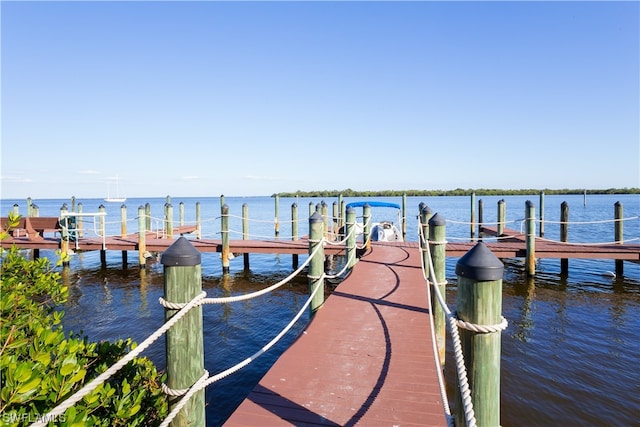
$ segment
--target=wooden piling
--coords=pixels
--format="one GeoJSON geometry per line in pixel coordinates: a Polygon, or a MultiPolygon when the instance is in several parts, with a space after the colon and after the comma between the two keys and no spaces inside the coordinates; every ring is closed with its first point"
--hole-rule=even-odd
{"type": "Polygon", "coordinates": [[[403,192],[402,201],[402,216],[401,223],[402,221],[401,228],[402,226],[401,232],[402,230],[403,241],[406,241],[406,234],[407,226],[406,222],[407,214],[407,194],[403,192]]]}
{"type": "MultiPolygon", "coordinates": [[[[63,222],[61,232],[61,240],[60,245],[63,262],[63,266],[69,266],[70,264],[68,256],[69,254],[69,242],[70,238],[69,229],[69,219],[66,215],[68,212],[68,208],[65,202],[60,209],[60,218],[63,218],[63,222]]],[[[14,213],[15,211],[15,206],[18,205],[14,205],[14,213]]]]}
{"type": "MultiPolygon", "coordinates": [[[[187,389],[194,385],[204,374],[204,355],[202,307],[198,306],[192,309],[171,328],[166,332],[166,356],[167,386],[173,390],[180,390],[187,389]]],[[[164,299],[169,303],[184,304],[190,302],[202,292],[201,254],[196,250],[186,238],[181,237],[163,253],[161,261],[164,266],[164,299]]],[[[205,408],[205,390],[200,390],[193,395],[170,424],[175,427],[190,426],[204,427],[206,423],[205,408]]],[[[165,321],[170,320],[178,310],[166,309],[165,310],[165,321]]],[[[169,401],[171,410],[176,405],[181,397],[171,397],[169,401]]]]}
{"type": "Polygon", "coordinates": [[[310,305],[311,315],[314,315],[324,302],[324,260],[323,239],[324,229],[322,216],[316,212],[309,219],[309,257],[315,251],[318,246],[320,247],[319,251],[312,259],[309,264],[308,271],[308,281],[310,294],[314,292],[319,287],[321,288],[312,300],[310,305]]]}
{"type": "Polygon", "coordinates": [[[475,226],[476,216],[475,209],[476,209],[475,205],[476,193],[472,191],[471,195],[471,199],[470,203],[471,207],[470,218],[470,239],[473,241],[475,238],[475,226]]]}
{"type": "Polygon", "coordinates": [[[370,206],[367,202],[363,207],[363,236],[365,244],[365,250],[370,250],[371,246],[371,241],[370,236],[371,226],[370,222],[371,216],[371,210],[370,206]]]}
{"type": "MultiPolygon", "coordinates": [[[[298,207],[296,203],[293,203],[291,207],[292,234],[292,240],[296,242],[299,238],[298,223],[298,207]]],[[[292,267],[294,270],[298,268],[299,258],[298,254],[292,254],[292,267]]]]}
{"type": "MultiPolygon", "coordinates": [[[[249,217],[248,204],[243,202],[242,209],[242,220],[243,240],[249,240],[249,217]]],[[[243,259],[244,269],[247,270],[250,268],[249,252],[245,252],[243,255],[243,259]]]]}
{"type": "Polygon", "coordinates": [[[506,220],[506,203],[504,199],[502,199],[498,201],[498,212],[497,231],[497,235],[501,237],[504,233],[505,226],[506,220]]]}
{"type": "Polygon", "coordinates": [[[421,203],[420,216],[420,221],[422,238],[419,243],[422,251],[423,263],[427,280],[429,277],[429,273],[430,273],[428,253],[425,246],[429,244],[430,235],[429,228],[429,221],[433,215],[432,210],[427,206],[421,203]]]}
{"type": "Polygon", "coordinates": [[[536,262],[535,253],[535,206],[531,201],[527,200],[526,203],[526,213],[525,217],[526,225],[526,254],[525,265],[526,273],[531,276],[535,275],[535,260],[536,262]]]}
{"type": "Polygon", "coordinates": [[[346,252],[347,262],[348,268],[352,268],[355,266],[357,259],[356,234],[356,212],[353,207],[349,207],[345,209],[345,228],[346,248],[346,252]]]}
{"type": "MultiPolygon", "coordinates": [[[[103,204],[98,207],[98,212],[101,214],[99,218],[99,224],[100,236],[104,239],[106,235],[106,208],[103,204]]],[[[100,253],[101,267],[106,269],[106,249],[103,244],[100,253]]]]}
{"type": "Polygon", "coordinates": [[[483,225],[483,200],[479,198],[478,203],[478,237],[481,242],[483,235],[482,229],[483,225]]]}
{"type": "Polygon", "coordinates": [[[146,226],[147,222],[145,212],[145,206],[140,205],[138,209],[138,264],[140,268],[146,267],[146,260],[145,256],[146,248],[146,226]]]}
{"type": "MultiPolygon", "coordinates": [[[[560,221],[560,232],[559,236],[561,242],[568,242],[568,236],[569,214],[569,204],[564,200],[561,204],[560,221]]],[[[568,273],[569,262],[567,258],[560,259],[561,273],[563,275],[567,275],[568,273]]]]}
{"type": "MultiPolygon", "coordinates": [[[[433,275],[437,283],[437,287],[446,302],[446,222],[444,217],[436,213],[429,220],[429,245],[433,267],[433,275]]],[[[438,344],[439,360],[443,368],[445,364],[446,346],[446,315],[444,309],[439,303],[435,295],[432,298],[432,307],[437,346],[438,344]]],[[[430,284],[435,286],[435,282],[430,284]]]]}
{"type": "Polygon", "coordinates": [[[165,219],[166,223],[166,237],[170,239],[173,239],[174,232],[173,229],[173,208],[172,204],[168,203],[166,205],[166,215],[165,219]]]}
{"type": "MultiPolygon", "coordinates": [[[[456,306],[459,319],[472,325],[490,327],[502,324],[502,279],[504,267],[498,258],[482,243],[478,243],[457,262],[456,269],[458,280],[458,288],[456,306]]],[[[460,328],[460,337],[462,346],[476,422],[478,426],[500,426],[500,366],[501,338],[500,331],[485,333],[476,332],[466,328],[460,328]]],[[[456,425],[466,425],[464,412],[462,408],[462,397],[458,386],[456,390],[456,425]]]]}
{"type": "Polygon", "coordinates": [[[229,206],[225,203],[221,208],[221,238],[222,248],[221,252],[222,270],[223,274],[227,274],[230,272],[229,253],[230,255],[229,232],[229,220],[228,216],[229,212],[229,206]]]}
{"type": "Polygon", "coordinates": [[[127,219],[127,209],[125,204],[122,204],[121,207],[120,211],[121,215],[121,237],[124,238],[127,236],[127,223],[126,225],[127,219]]]}
{"type": "Polygon", "coordinates": [[[145,205],[145,230],[150,231],[152,230],[151,221],[151,208],[150,203],[147,202],[145,205]]]}
{"type": "Polygon", "coordinates": [[[275,237],[278,238],[280,233],[279,228],[279,195],[275,194],[275,216],[274,221],[275,225],[275,237]]]}
{"type": "MultiPolygon", "coordinates": [[[[125,204],[121,204],[121,237],[124,238],[127,236],[127,209],[125,204]]],[[[122,261],[122,265],[123,269],[127,269],[128,259],[128,254],[126,250],[122,250],[121,253],[122,261]]]]}
{"type": "Polygon", "coordinates": [[[197,240],[202,238],[202,233],[201,212],[201,206],[200,202],[196,202],[195,208],[196,224],[196,236],[197,240]]]}
{"type": "Polygon", "coordinates": [[[541,191],[539,195],[539,237],[544,237],[544,232],[545,226],[544,221],[545,217],[544,210],[545,210],[544,205],[544,201],[545,195],[543,191],[541,191]]]}
{"type": "MultiPolygon", "coordinates": [[[[624,236],[623,209],[623,205],[619,201],[614,204],[614,209],[615,225],[614,229],[615,237],[614,235],[615,241],[619,244],[624,244],[624,236]]],[[[615,260],[615,272],[617,276],[622,276],[624,271],[624,260],[615,260]]]]}

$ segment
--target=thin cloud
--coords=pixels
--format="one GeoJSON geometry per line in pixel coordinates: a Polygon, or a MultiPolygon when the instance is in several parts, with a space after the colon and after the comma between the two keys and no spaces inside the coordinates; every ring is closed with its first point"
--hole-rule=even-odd
{"type": "Polygon", "coordinates": [[[278,180],[281,178],[270,176],[260,176],[252,175],[248,175],[243,178],[249,180],[253,180],[268,181],[278,180]]]}
{"type": "Polygon", "coordinates": [[[30,183],[34,182],[34,180],[30,178],[26,177],[12,176],[0,176],[0,180],[7,183],[30,183]]]}
{"type": "Polygon", "coordinates": [[[199,176],[191,175],[189,176],[183,176],[182,175],[181,180],[186,181],[191,181],[200,179],[200,177],[199,176]]]}
{"type": "Polygon", "coordinates": [[[100,172],[95,170],[80,170],[78,173],[82,175],[96,175],[100,174],[100,172]]]}

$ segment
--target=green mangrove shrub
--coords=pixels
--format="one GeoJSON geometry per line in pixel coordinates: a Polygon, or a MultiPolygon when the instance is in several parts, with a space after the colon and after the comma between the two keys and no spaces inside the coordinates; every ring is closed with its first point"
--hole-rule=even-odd
{"type": "Polygon", "coordinates": [[[12,248],[0,254],[0,320],[0,425],[20,426],[43,420],[55,425],[68,426],[150,426],[160,424],[168,413],[168,402],[161,389],[163,377],[148,358],[137,358],[63,414],[55,419],[43,419],[47,413],[90,381],[99,375],[134,348],[136,344],[129,339],[112,342],[90,342],[87,337],[72,333],[65,334],[61,324],[64,313],[58,307],[68,299],[68,288],[61,283],[59,274],[46,258],[27,260],[16,248],[12,248]]]}

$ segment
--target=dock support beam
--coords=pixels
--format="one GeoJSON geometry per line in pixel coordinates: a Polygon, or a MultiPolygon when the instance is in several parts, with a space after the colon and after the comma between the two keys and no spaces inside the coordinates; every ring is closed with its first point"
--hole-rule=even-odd
{"type": "MultiPolygon", "coordinates": [[[[167,385],[170,389],[177,390],[187,389],[196,383],[204,374],[204,354],[202,306],[194,308],[175,324],[166,334],[166,351],[167,385]]],[[[164,299],[169,303],[184,304],[190,302],[202,292],[201,255],[186,238],[181,237],[163,253],[161,261],[164,267],[164,299]]],[[[205,393],[203,389],[193,395],[171,423],[172,426],[195,426],[204,427],[206,422],[205,415],[205,393]]],[[[165,322],[170,319],[179,311],[166,308],[165,313],[165,322]]],[[[169,399],[170,409],[176,405],[180,397],[169,399]]]]}
{"type": "Polygon", "coordinates": [[[531,276],[535,275],[535,238],[536,240],[535,231],[535,206],[529,199],[526,203],[526,212],[525,216],[526,226],[526,255],[525,264],[526,274],[531,276]]]}
{"type": "MultiPolygon", "coordinates": [[[[445,274],[446,268],[446,222],[444,217],[436,213],[429,221],[429,241],[431,258],[433,265],[433,274],[440,293],[446,301],[446,278],[445,274]]],[[[443,368],[445,364],[446,346],[446,316],[443,308],[439,303],[436,298],[432,298],[432,306],[434,322],[434,327],[438,347],[440,364],[443,368]]]]}
{"type": "MultiPolygon", "coordinates": [[[[478,243],[457,262],[456,271],[458,277],[457,310],[458,319],[472,325],[460,330],[460,336],[468,377],[469,387],[476,420],[478,426],[500,426],[500,375],[501,331],[505,327],[501,313],[502,307],[502,279],[504,267],[502,263],[483,243],[478,243]],[[488,331],[490,332],[475,332],[472,328],[488,331]]],[[[456,388],[456,425],[466,425],[465,413],[462,409],[462,398],[459,388],[456,388]]]]}
{"type": "Polygon", "coordinates": [[[324,231],[324,223],[322,215],[316,212],[309,219],[309,256],[313,253],[320,244],[320,248],[318,252],[309,263],[308,277],[309,291],[311,295],[318,287],[322,288],[317,292],[310,305],[312,317],[324,302],[324,249],[322,248],[324,231]]]}

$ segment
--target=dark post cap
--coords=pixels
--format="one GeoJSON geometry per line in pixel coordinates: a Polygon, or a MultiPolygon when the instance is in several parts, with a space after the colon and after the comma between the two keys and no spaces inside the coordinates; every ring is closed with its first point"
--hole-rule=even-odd
{"type": "Polygon", "coordinates": [[[431,214],[432,212],[431,208],[429,206],[425,205],[423,205],[420,211],[423,214],[431,214]]]}
{"type": "Polygon", "coordinates": [[[443,215],[441,215],[437,213],[430,218],[429,222],[429,226],[442,226],[446,225],[446,221],[443,215]]]}
{"type": "Polygon", "coordinates": [[[478,243],[462,257],[459,260],[456,265],[456,274],[461,277],[464,277],[479,281],[493,281],[502,279],[503,275],[504,265],[493,253],[487,246],[482,243],[478,243]]]}
{"type": "Polygon", "coordinates": [[[323,222],[323,218],[321,214],[320,215],[317,211],[313,213],[309,219],[309,221],[314,223],[317,222],[323,222]]]}
{"type": "Polygon", "coordinates": [[[354,210],[356,209],[351,206],[350,206],[346,208],[345,212],[348,214],[355,213],[356,211],[354,210]]]}
{"type": "Polygon", "coordinates": [[[201,264],[201,253],[184,237],[180,237],[164,252],[161,258],[161,263],[165,266],[193,266],[201,264]]]}

